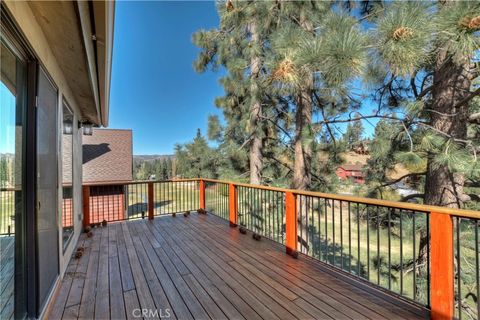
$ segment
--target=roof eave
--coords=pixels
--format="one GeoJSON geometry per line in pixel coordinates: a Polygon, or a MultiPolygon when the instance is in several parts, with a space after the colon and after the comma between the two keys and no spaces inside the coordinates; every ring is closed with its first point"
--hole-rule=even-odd
{"type": "Polygon", "coordinates": [[[115,1],[97,1],[91,2],[81,1],[77,1],[77,4],[83,38],[86,52],[90,83],[95,102],[97,115],[96,125],[108,127],[109,101],[112,63],[115,1]]]}

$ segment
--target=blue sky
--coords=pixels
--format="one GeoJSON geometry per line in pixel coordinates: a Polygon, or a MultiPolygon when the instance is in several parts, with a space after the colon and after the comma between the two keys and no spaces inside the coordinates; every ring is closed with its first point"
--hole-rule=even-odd
{"type": "MultiPolygon", "coordinates": [[[[148,2],[126,1],[116,1],[116,8],[114,49],[110,109],[110,128],[133,128],[134,146],[134,154],[173,154],[175,143],[183,143],[191,141],[199,128],[206,134],[208,114],[221,115],[221,111],[214,106],[214,99],[224,93],[218,82],[219,73],[208,72],[201,74],[194,72],[192,64],[200,50],[191,43],[191,34],[200,29],[210,29],[218,26],[219,21],[214,1],[152,1],[148,2]]],[[[366,136],[371,136],[375,130],[370,123],[364,122],[366,136]]],[[[370,114],[373,107],[368,101],[362,109],[362,113],[370,114]]],[[[347,124],[343,124],[338,126],[343,131],[347,124]]],[[[372,120],[373,125],[378,121],[372,120]]]]}
{"type": "Polygon", "coordinates": [[[134,154],[168,154],[173,153],[175,143],[186,143],[194,137],[198,127],[206,135],[207,119],[209,114],[222,114],[214,105],[214,98],[223,94],[223,90],[218,83],[219,74],[208,72],[200,75],[194,71],[192,65],[199,50],[191,42],[191,35],[200,28],[209,29],[219,25],[214,2],[155,1],[143,2],[117,1],[116,8],[114,48],[110,108],[110,128],[133,128],[134,146],[134,154]]]}
{"type": "Polygon", "coordinates": [[[14,153],[15,143],[15,101],[15,97],[8,89],[2,81],[0,84],[0,149],[0,153],[14,153]]]}

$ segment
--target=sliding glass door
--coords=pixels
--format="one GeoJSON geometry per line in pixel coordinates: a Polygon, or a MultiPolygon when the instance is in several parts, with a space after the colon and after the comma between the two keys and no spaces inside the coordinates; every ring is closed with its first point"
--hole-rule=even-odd
{"type": "Polygon", "coordinates": [[[25,253],[25,239],[23,230],[25,225],[24,194],[24,187],[23,183],[24,175],[24,116],[26,108],[26,64],[13,44],[5,38],[4,32],[2,32],[0,54],[1,69],[0,96],[0,319],[22,318],[26,312],[25,294],[26,290],[25,253]]]}

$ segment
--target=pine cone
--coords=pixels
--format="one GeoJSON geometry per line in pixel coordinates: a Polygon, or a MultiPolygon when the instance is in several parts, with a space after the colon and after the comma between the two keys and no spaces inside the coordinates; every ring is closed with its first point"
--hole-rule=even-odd
{"type": "Polygon", "coordinates": [[[83,247],[78,247],[77,250],[77,252],[82,252],[82,254],[85,250],[85,248],[83,247]]]}
{"type": "Polygon", "coordinates": [[[78,259],[79,259],[83,256],[83,252],[81,252],[77,251],[75,254],[75,258],[78,259]]]}
{"type": "Polygon", "coordinates": [[[185,213],[184,211],[184,217],[188,217],[189,213],[187,210],[185,213]]]}
{"type": "Polygon", "coordinates": [[[176,217],[176,213],[172,213],[172,217],[176,217]]]}
{"type": "Polygon", "coordinates": [[[397,28],[393,33],[393,39],[397,41],[401,40],[402,39],[411,38],[409,37],[413,36],[413,31],[411,28],[402,26],[402,27],[397,28]]]}
{"type": "Polygon", "coordinates": [[[87,237],[91,238],[93,236],[93,232],[91,231],[90,230],[87,234],[87,237]]]}
{"type": "Polygon", "coordinates": [[[197,210],[197,213],[200,214],[206,214],[207,213],[205,209],[201,208],[197,210]]]}
{"type": "Polygon", "coordinates": [[[101,223],[102,227],[106,227],[107,225],[107,221],[104,219],[101,223]]]}
{"type": "Polygon", "coordinates": [[[477,17],[465,17],[460,20],[459,25],[464,28],[467,29],[472,30],[472,31],[480,29],[480,16],[475,16],[477,17]]]}
{"type": "Polygon", "coordinates": [[[257,234],[258,233],[253,233],[252,238],[258,241],[262,240],[261,239],[261,235],[257,234]]]}
{"type": "Polygon", "coordinates": [[[239,232],[242,234],[247,234],[247,229],[243,226],[242,225],[239,229],[239,232]]]}
{"type": "Polygon", "coordinates": [[[233,2],[232,0],[227,0],[226,5],[227,12],[228,11],[232,11],[234,9],[233,2]]]}
{"type": "Polygon", "coordinates": [[[284,59],[278,66],[273,73],[272,77],[276,80],[289,80],[293,79],[294,71],[295,73],[293,62],[289,59],[284,59]]]}
{"type": "Polygon", "coordinates": [[[84,233],[87,233],[91,231],[92,229],[92,227],[90,226],[86,226],[84,229],[84,233]]]}

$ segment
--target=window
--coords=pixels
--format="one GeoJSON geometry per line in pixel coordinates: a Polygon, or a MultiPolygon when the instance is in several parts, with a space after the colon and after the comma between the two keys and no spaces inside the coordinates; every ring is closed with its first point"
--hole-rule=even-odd
{"type": "Polygon", "coordinates": [[[74,126],[74,117],[73,113],[64,100],[63,105],[63,114],[61,146],[62,154],[62,204],[61,208],[62,220],[63,249],[65,250],[74,232],[74,208],[73,185],[73,138],[76,133],[74,126]]]}

